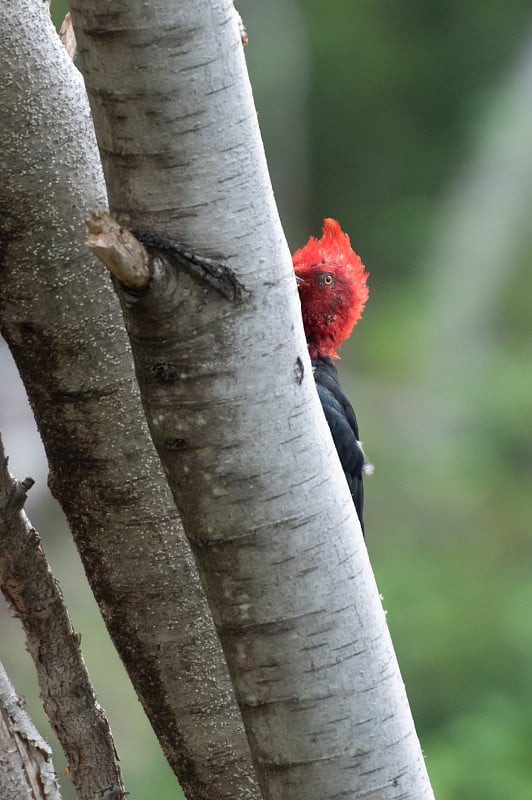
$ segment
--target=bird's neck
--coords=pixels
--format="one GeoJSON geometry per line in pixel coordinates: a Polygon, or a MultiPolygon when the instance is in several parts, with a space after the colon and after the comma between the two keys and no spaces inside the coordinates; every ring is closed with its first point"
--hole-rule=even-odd
{"type": "Polygon", "coordinates": [[[339,357],[336,351],[340,344],[334,336],[332,336],[330,331],[321,332],[319,331],[313,331],[309,336],[307,333],[307,340],[308,348],[311,359],[322,358],[337,359],[339,357]]]}
{"type": "Polygon", "coordinates": [[[306,314],[304,308],[303,313],[303,322],[309,351],[311,358],[324,357],[328,357],[334,359],[339,358],[337,351],[340,345],[349,335],[351,328],[346,325],[345,321],[340,315],[334,314],[306,314]]]}

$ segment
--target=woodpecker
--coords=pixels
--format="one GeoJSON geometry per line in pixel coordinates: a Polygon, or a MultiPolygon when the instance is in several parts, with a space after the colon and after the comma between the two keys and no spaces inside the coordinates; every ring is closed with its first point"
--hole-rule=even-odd
{"type": "Polygon", "coordinates": [[[353,408],[342,389],[334,360],[339,358],[336,350],[349,335],[361,316],[368,297],[367,273],[361,259],[352,249],[349,238],[335,219],[325,218],[322,236],[319,240],[311,236],[307,244],[292,255],[301,304],[304,328],[318,394],[353,500],[363,533],[363,475],[372,473],[373,467],[367,461],[360,441],[358,425],[353,408]]]}

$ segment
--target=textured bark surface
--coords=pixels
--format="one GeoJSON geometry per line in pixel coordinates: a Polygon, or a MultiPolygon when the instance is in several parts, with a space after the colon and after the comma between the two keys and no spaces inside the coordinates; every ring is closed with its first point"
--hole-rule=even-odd
{"type": "Polygon", "coordinates": [[[27,490],[34,482],[27,479],[21,483],[15,481],[8,471],[2,443],[0,438],[0,588],[14,613],[21,620],[26,636],[26,645],[35,665],[44,709],[65,753],[79,800],[89,800],[102,795],[118,800],[125,797],[124,786],[111,732],[105,713],[97,703],[81,653],[79,636],[73,630],[60,588],[55,580],[39,542],[39,537],[22,510],[27,490]]]}
{"type": "Polygon", "coordinates": [[[0,145],[0,308],[1,328],[21,373],[49,459],[51,487],[66,513],[90,583],[108,628],[164,750],[190,800],[257,798],[249,751],[223,657],[192,559],[145,425],[119,305],[106,272],[85,249],[85,219],[92,207],[106,205],[105,190],[83,83],[62,46],[49,20],[47,6],[36,0],[0,4],[1,47],[0,145]]]}
{"type": "Polygon", "coordinates": [[[61,800],[58,782],[52,761],[52,750],[39,734],[25,710],[23,701],[19,699],[1,663],[0,664],[0,797],[4,800],[61,800]]]}
{"type": "Polygon", "coordinates": [[[226,653],[265,798],[320,800],[344,797],[386,800],[426,800],[432,795],[382,609],[353,507],[317,398],[303,335],[291,264],[273,200],[232,4],[227,0],[156,0],[148,6],[121,0],[110,7],[97,0],[75,0],[72,12],[109,192],[111,210],[134,229],[175,239],[196,255],[217,259],[243,286],[239,302],[232,301],[166,248],[160,248],[148,290],[140,295],[121,293],[148,422],[192,543],[226,653]]]}

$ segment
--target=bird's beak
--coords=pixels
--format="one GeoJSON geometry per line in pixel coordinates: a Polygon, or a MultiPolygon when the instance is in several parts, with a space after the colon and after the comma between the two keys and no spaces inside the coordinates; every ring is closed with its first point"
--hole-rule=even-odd
{"type": "Polygon", "coordinates": [[[296,274],[296,281],[298,285],[301,284],[305,284],[306,282],[304,278],[296,274]]]}

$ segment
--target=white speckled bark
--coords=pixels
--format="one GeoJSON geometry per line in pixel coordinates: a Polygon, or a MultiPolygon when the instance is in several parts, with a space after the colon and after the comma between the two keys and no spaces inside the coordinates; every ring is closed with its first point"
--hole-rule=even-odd
{"type": "Polygon", "coordinates": [[[106,202],[105,188],[83,81],[63,49],[50,22],[47,4],[37,0],[0,3],[0,324],[24,381],[50,462],[51,485],[66,514],[92,588],[113,639],[169,761],[190,800],[254,800],[258,794],[247,743],[226,666],[193,561],[145,424],[119,305],[105,270],[92,258],[84,244],[86,236],[84,221],[91,209],[106,202]]]}

